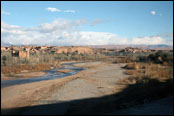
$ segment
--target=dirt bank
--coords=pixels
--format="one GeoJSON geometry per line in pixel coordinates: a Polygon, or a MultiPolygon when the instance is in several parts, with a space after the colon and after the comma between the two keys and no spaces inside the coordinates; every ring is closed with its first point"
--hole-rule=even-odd
{"type": "MultiPolygon", "coordinates": [[[[119,80],[127,77],[127,76],[123,74],[123,70],[121,67],[125,64],[111,64],[99,62],[89,62],[87,63],[81,63],[75,66],[82,66],[87,67],[87,70],[85,70],[80,72],[75,75],[59,79],[49,80],[48,81],[36,82],[28,84],[17,85],[1,89],[1,108],[3,109],[20,107],[27,106],[34,106],[38,105],[47,104],[49,103],[46,101],[58,102],[74,100],[87,98],[105,96],[113,93],[117,90],[114,88],[118,87],[117,82],[119,80]]],[[[69,107],[70,106],[66,106],[65,108],[60,111],[54,112],[56,114],[64,114],[69,107]]],[[[38,113],[37,109],[36,111],[32,111],[37,114],[38,113]]]]}
{"type": "MultiPolygon", "coordinates": [[[[123,70],[121,67],[125,64],[111,64],[99,62],[90,62],[86,63],[80,63],[74,66],[78,66],[81,67],[83,66],[87,68],[87,70],[82,71],[75,75],[60,79],[48,80],[49,81],[36,82],[28,84],[17,85],[1,89],[1,108],[3,109],[20,107],[27,106],[34,106],[39,105],[48,104],[48,102],[52,101],[51,103],[56,102],[60,102],[74,100],[87,98],[104,96],[107,95],[114,93],[116,90],[116,85],[118,88],[117,81],[119,80],[127,77],[127,76],[123,74],[123,70]]],[[[55,112],[53,113],[60,114],[64,114],[69,107],[70,106],[66,106],[65,108],[60,111],[55,112]]],[[[36,113],[39,111],[34,111],[32,112],[36,113]]]]}
{"type": "Polygon", "coordinates": [[[21,72],[21,73],[10,75],[1,74],[1,80],[9,80],[18,79],[21,78],[19,79],[24,78],[31,78],[43,76],[47,73],[45,72],[21,72]]]}
{"type": "Polygon", "coordinates": [[[50,80],[39,82],[35,82],[27,84],[16,85],[4,88],[1,88],[1,108],[7,108],[20,107],[30,105],[31,103],[36,101],[43,97],[44,97],[56,87],[60,86],[64,84],[68,81],[75,79],[76,77],[71,76],[71,77],[64,78],[52,80],[50,80]]]}

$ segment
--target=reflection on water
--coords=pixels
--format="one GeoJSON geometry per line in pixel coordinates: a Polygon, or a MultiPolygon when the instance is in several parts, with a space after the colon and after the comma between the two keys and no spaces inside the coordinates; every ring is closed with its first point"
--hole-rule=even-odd
{"type": "MultiPolygon", "coordinates": [[[[81,68],[72,66],[72,64],[76,64],[77,62],[76,63],[65,63],[61,65],[64,67],[60,68],[57,68],[45,71],[46,73],[47,71],[47,74],[43,76],[35,78],[24,79],[8,80],[1,80],[1,88],[2,88],[14,85],[21,84],[36,82],[45,80],[49,80],[58,78],[62,78],[68,76],[70,76],[76,74],[76,73],[81,71],[85,69],[86,68],[81,68]],[[73,70],[72,72],[64,73],[57,73],[56,69],[57,70],[58,69],[69,69],[73,70]]],[[[82,63],[80,62],[78,62],[78,63],[82,63]]]]}

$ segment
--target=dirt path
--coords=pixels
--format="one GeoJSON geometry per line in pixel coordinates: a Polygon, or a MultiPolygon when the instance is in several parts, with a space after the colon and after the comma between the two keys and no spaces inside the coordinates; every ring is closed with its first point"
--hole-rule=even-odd
{"type": "MultiPolygon", "coordinates": [[[[87,63],[82,63],[75,65],[78,66],[86,66],[89,68],[73,76],[67,77],[62,79],[58,79],[40,82],[37,82],[28,84],[18,85],[1,89],[1,107],[4,108],[22,107],[25,106],[32,106],[57,103],[74,100],[88,98],[93,98],[107,95],[112,94],[115,90],[116,84],[119,79],[122,79],[127,77],[127,76],[123,74],[123,69],[119,68],[125,64],[111,64],[99,62],[91,62],[87,63]]],[[[68,109],[70,104],[64,104],[64,107],[62,104],[60,110],[55,110],[54,112],[54,108],[48,109],[50,108],[46,108],[46,112],[43,112],[43,109],[32,108],[32,109],[23,113],[24,114],[50,113],[50,112],[54,114],[64,114],[67,110],[68,109]]]]}

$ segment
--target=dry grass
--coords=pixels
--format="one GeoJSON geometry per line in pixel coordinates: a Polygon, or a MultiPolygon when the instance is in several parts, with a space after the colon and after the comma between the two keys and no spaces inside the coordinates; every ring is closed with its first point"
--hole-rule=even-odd
{"type": "MultiPolygon", "coordinates": [[[[125,73],[131,75],[131,76],[125,79],[120,81],[120,83],[127,84],[135,85],[137,86],[133,86],[137,93],[143,93],[143,95],[139,94],[143,99],[150,98],[148,95],[153,94],[156,98],[159,97],[164,96],[168,94],[173,94],[173,66],[165,66],[160,64],[146,63],[130,63],[132,64],[128,64],[124,67],[127,69],[129,69],[130,70],[126,70],[125,73]]],[[[128,92],[127,94],[129,94],[128,92]]]]}
{"type": "Polygon", "coordinates": [[[124,73],[127,75],[138,75],[138,71],[136,70],[126,70],[124,73]]]}
{"type": "Polygon", "coordinates": [[[129,69],[137,69],[135,70],[144,69],[147,67],[145,67],[145,63],[139,63],[134,62],[130,63],[126,63],[128,64],[122,68],[129,69]]]}
{"type": "MultiPolygon", "coordinates": [[[[160,64],[146,63],[129,63],[124,67],[122,68],[128,69],[125,72],[125,74],[132,75],[132,79],[134,77],[140,77],[141,74],[141,77],[146,77],[160,80],[161,81],[165,79],[173,78],[173,66],[165,66],[160,64]]],[[[128,79],[130,79],[129,77],[128,79]]]]}
{"type": "Polygon", "coordinates": [[[112,63],[129,63],[135,61],[130,57],[119,57],[112,63]]]}
{"type": "Polygon", "coordinates": [[[128,63],[128,64],[123,67],[123,68],[128,69],[135,69],[135,63],[128,63]]]}
{"type": "Polygon", "coordinates": [[[38,64],[34,65],[21,65],[9,67],[2,66],[1,68],[1,72],[2,74],[6,74],[19,73],[24,70],[35,71],[39,71],[46,70],[50,69],[51,66],[46,64],[38,64]]]}
{"type": "Polygon", "coordinates": [[[123,89],[121,93],[117,93],[120,97],[120,99],[116,100],[115,104],[120,104],[119,106],[126,107],[132,105],[140,104],[144,103],[144,100],[149,101],[169,96],[169,95],[173,95],[173,66],[167,66],[159,64],[147,63],[132,63],[125,66],[126,70],[125,73],[130,75],[130,77],[124,79],[119,81],[122,84],[124,84],[128,86],[124,89],[123,89]],[[124,103],[128,105],[125,106],[124,103]]]}

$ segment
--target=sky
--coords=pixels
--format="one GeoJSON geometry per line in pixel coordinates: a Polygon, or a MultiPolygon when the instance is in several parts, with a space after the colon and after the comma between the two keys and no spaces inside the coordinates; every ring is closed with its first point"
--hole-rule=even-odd
{"type": "Polygon", "coordinates": [[[23,44],[27,45],[31,44],[48,45],[105,45],[140,44],[149,45],[160,44],[173,45],[173,1],[1,1],[1,43],[19,45],[23,44]]]}

